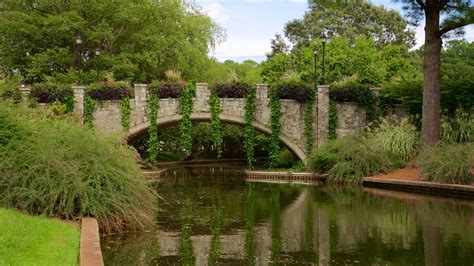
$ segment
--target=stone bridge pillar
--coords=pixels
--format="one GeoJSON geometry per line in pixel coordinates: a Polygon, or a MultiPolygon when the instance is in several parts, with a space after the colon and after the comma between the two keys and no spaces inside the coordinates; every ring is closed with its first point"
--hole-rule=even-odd
{"type": "Polygon", "coordinates": [[[318,108],[317,117],[318,124],[317,137],[318,135],[317,147],[321,146],[327,142],[328,129],[329,113],[329,91],[330,85],[319,85],[317,93],[317,104],[318,108]]]}
{"type": "Polygon", "coordinates": [[[255,113],[255,120],[263,124],[268,125],[270,124],[270,108],[268,100],[268,88],[267,84],[257,84],[256,87],[256,92],[255,113]]]}
{"type": "Polygon", "coordinates": [[[87,89],[83,86],[73,86],[74,102],[74,112],[79,115],[80,118],[83,118],[84,110],[84,103],[85,89],[87,89]]]}
{"type": "Polygon", "coordinates": [[[208,100],[210,96],[210,91],[207,83],[196,83],[196,97],[195,99],[193,108],[193,112],[209,112],[210,108],[208,104],[208,100]]]}

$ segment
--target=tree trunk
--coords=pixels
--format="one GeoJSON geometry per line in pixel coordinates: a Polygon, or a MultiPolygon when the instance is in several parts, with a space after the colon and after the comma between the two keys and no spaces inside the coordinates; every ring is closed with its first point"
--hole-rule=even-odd
{"type": "Polygon", "coordinates": [[[442,42],[439,30],[439,25],[440,13],[438,7],[438,1],[434,0],[428,0],[426,3],[425,45],[424,73],[423,92],[423,98],[421,139],[423,146],[436,146],[439,142],[440,120],[440,57],[442,42]]]}

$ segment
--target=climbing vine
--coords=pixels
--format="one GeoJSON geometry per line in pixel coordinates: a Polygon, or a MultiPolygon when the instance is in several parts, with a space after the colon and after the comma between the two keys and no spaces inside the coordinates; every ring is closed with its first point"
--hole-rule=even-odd
{"type": "Polygon", "coordinates": [[[211,118],[211,133],[214,149],[215,149],[217,153],[217,157],[220,158],[222,154],[222,146],[223,142],[222,129],[222,125],[219,116],[221,112],[220,104],[220,100],[215,89],[212,89],[211,92],[208,102],[209,106],[210,106],[211,118]]]}
{"type": "Polygon", "coordinates": [[[312,89],[308,89],[309,91],[309,95],[308,99],[305,103],[304,108],[304,132],[306,139],[306,146],[307,154],[311,154],[313,147],[313,111],[315,95],[315,91],[312,89]]]}
{"type": "Polygon", "coordinates": [[[159,107],[158,95],[155,93],[149,93],[148,98],[148,103],[149,111],[147,115],[150,122],[149,132],[148,147],[148,151],[150,155],[151,164],[152,168],[156,166],[158,155],[158,137],[157,118],[157,114],[159,107]]]}
{"type": "Polygon", "coordinates": [[[193,98],[192,100],[194,94],[195,88],[192,83],[188,83],[184,89],[181,97],[180,98],[180,112],[182,119],[180,126],[181,140],[181,146],[187,156],[191,155],[192,149],[192,130],[191,115],[193,107],[193,98]]]}
{"type": "Polygon", "coordinates": [[[124,97],[121,101],[121,121],[122,127],[124,130],[124,131],[128,132],[130,128],[130,115],[131,111],[130,102],[130,98],[128,97],[124,97]]]}
{"type": "Polygon", "coordinates": [[[84,122],[88,127],[92,129],[94,127],[93,122],[93,115],[96,105],[95,101],[90,97],[91,96],[86,95],[84,97],[84,122]]]}
{"type": "Polygon", "coordinates": [[[252,125],[255,116],[254,111],[255,109],[256,91],[255,89],[248,89],[246,98],[245,103],[245,121],[244,144],[244,149],[246,157],[247,163],[247,167],[252,170],[255,159],[254,157],[255,137],[256,133],[254,128],[252,125]]]}
{"type": "Polygon", "coordinates": [[[332,140],[337,138],[336,127],[337,129],[337,118],[338,120],[337,113],[337,104],[334,100],[330,100],[329,103],[328,123],[328,140],[332,140]]]}
{"type": "Polygon", "coordinates": [[[277,89],[273,87],[270,91],[270,99],[271,117],[270,115],[271,120],[271,124],[270,129],[271,127],[270,144],[269,156],[270,162],[269,168],[273,168],[277,167],[278,163],[280,147],[280,140],[279,140],[281,128],[280,120],[281,114],[281,107],[280,100],[277,94],[277,89]]]}

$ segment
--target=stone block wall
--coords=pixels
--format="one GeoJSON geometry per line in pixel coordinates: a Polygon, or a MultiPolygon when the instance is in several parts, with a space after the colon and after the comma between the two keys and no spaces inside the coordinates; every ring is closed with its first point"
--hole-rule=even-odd
{"type": "Polygon", "coordinates": [[[367,125],[366,116],[366,108],[357,104],[353,103],[337,103],[337,122],[336,133],[338,138],[348,135],[357,133],[361,132],[365,129],[367,125]]]}

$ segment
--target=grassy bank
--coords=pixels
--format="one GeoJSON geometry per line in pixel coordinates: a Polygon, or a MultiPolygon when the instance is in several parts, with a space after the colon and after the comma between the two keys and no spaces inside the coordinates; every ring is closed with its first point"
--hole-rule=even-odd
{"type": "Polygon", "coordinates": [[[67,224],[60,221],[41,217],[36,217],[23,214],[16,211],[4,209],[0,209],[0,265],[78,265],[80,231],[74,224],[67,224]]]}

